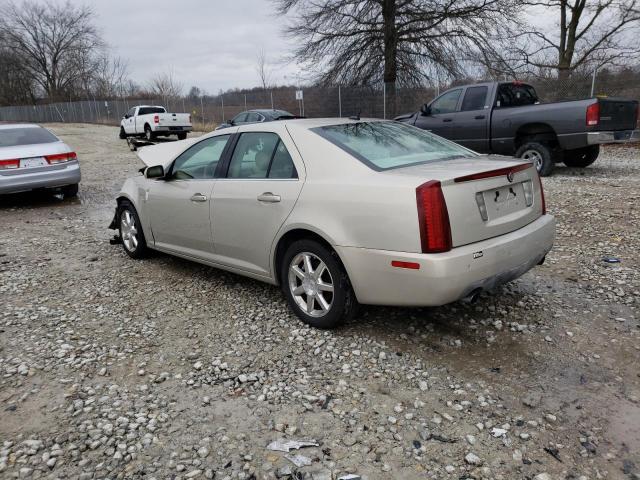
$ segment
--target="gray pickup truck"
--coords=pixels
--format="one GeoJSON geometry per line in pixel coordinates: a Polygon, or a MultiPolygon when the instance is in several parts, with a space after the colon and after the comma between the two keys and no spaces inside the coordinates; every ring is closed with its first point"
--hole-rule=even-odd
{"type": "Polygon", "coordinates": [[[521,82],[492,82],[457,87],[447,90],[429,103],[422,106],[420,112],[399,116],[396,120],[414,125],[451,140],[477,152],[513,155],[533,161],[542,176],[550,175],[556,162],[563,162],[568,166],[585,168],[598,158],[600,144],[631,142],[640,140],[639,122],[639,101],[615,98],[593,98],[582,100],[551,103],[540,103],[534,87],[521,82]]]}

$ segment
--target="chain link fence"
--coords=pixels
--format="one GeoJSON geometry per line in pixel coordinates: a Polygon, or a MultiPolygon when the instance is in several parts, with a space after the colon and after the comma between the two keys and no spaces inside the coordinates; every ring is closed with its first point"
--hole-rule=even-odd
{"type": "MultiPolygon", "coordinates": [[[[33,105],[0,107],[0,122],[23,122],[46,123],[50,122],[93,123],[119,125],[121,119],[130,108],[139,105],[163,105],[171,112],[186,112],[191,114],[195,129],[207,131],[247,109],[281,109],[297,115],[309,117],[347,117],[357,115],[364,117],[391,118],[395,115],[415,111],[451,86],[415,88],[399,88],[389,93],[383,85],[372,86],[294,87],[281,87],[268,90],[258,90],[230,92],[214,96],[208,95],[200,97],[88,99],[33,105]],[[296,99],[296,91],[302,91],[302,99],[296,99]]],[[[547,78],[523,79],[535,87],[542,102],[579,99],[595,96],[620,96],[640,100],[640,73],[632,71],[613,73],[604,71],[581,75],[574,74],[568,79],[547,78]]]]}

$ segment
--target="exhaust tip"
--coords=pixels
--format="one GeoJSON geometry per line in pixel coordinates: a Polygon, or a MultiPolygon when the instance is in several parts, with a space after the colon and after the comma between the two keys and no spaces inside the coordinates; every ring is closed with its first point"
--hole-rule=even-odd
{"type": "Polygon", "coordinates": [[[471,304],[475,303],[478,299],[482,291],[482,288],[476,288],[468,295],[462,298],[461,301],[464,303],[471,304]]]}

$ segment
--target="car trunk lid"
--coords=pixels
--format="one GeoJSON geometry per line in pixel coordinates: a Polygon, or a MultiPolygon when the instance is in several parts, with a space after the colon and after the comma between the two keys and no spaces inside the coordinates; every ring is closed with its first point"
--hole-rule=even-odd
{"type": "Polygon", "coordinates": [[[426,182],[439,181],[445,201],[451,232],[451,247],[456,247],[477,242],[508,233],[523,227],[537,219],[543,212],[541,185],[537,172],[532,164],[519,160],[491,159],[491,157],[475,157],[423,164],[396,170],[394,174],[414,177],[416,189],[426,182]]]}

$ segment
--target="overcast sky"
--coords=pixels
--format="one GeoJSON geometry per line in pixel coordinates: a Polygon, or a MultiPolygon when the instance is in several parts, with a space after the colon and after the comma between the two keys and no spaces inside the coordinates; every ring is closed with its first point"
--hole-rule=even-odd
{"type": "Polygon", "coordinates": [[[172,69],[176,77],[182,81],[186,91],[192,85],[196,85],[210,93],[216,93],[221,89],[252,87],[261,84],[255,68],[257,52],[263,47],[273,69],[273,82],[295,83],[294,76],[299,73],[295,65],[280,63],[290,50],[287,39],[281,34],[285,21],[275,16],[272,2],[268,0],[103,0],[94,1],[71,0],[75,4],[90,4],[97,14],[96,24],[111,47],[113,55],[120,56],[128,61],[131,78],[142,85],[155,73],[172,69]]]}

